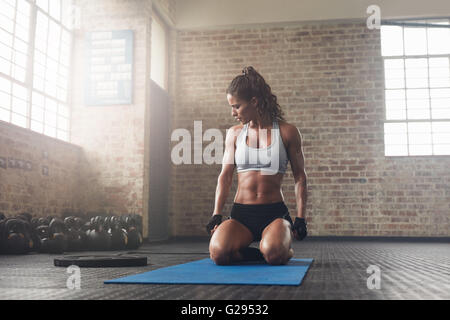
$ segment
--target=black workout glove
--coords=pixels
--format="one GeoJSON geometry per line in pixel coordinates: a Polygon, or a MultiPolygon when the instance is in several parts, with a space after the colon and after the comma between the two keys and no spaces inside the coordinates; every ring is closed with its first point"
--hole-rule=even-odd
{"type": "Polygon", "coordinates": [[[307,235],[307,229],[306,220],[303,218],[296,217],[293,226],[293,231],[295,231],[297,235],[296,239],[299,240],[299,241],[304,239],[307,235]]]}
{"type": "Polygon", "coordinates": [[[211,234],[211,230],[217,225],[221,225],[220,224],[222,221],[222,215],[218,214],[214,215],[213,215],[210,220],[206,226],[206,230],[208,234],[211,234]]]}

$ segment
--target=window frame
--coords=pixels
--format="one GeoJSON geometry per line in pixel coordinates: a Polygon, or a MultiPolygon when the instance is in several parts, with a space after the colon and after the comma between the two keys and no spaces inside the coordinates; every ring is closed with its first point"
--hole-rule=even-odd
{"type": "MultiPolygon", "coordinates": [[[[402,28],[403,51],[403,55],[385,55],[381,54],[383,61],[383,71],[384,79],[386,79],[385,60],[400,60],[403,62],[404,82],[404,87],[400,88],[387,88],[385,82],[384,89],[384,94],[388,90],[404,90],[405,111],[406,113],[404,120],[395,119],[387,120],[387,107],[386,98],[384,99],[385,107],[385,116],[383,121],[384,145],[384,156],[397,158],[404,157],[449,157],[450,154],[434,154],[433,130],[430,131],[431,143],[426,145],[431,147],[431,154],[419,155],[410,153],[410,146],[415,144],[410,142],[410,137],[408,129],[410,123],[430,123],[430,127],[433,128],[433,123],[446,122],[450,122],[450,118],[433,119],[431,99],[431,89],[450,89],[450,87],[430,87],[430,72],[429,59],[436,58],[447,58],[449,61],[449,76],[450,74],[450,52],[446,54],[430,54],[428,51],[429,45],[428,32],[425,33],[426,37],[427,53],[419,55],[407,55],[405,52],[405,27],[416,27],[421,28],[425,27],[438,28],[450,28],[450,17],[438,17],[434,18],[418,18],[404,19],[401,21],[390,21],[386,20],[382,21],[382,26],[398,26],[402,28]],[[408,114],[408,102],[407,93],[408,89],[427,89],[429,94],[428,97],[430,114],[429,119],[409,119],[408,114]],[[399,155],[386,154],[386,134],[385,125],[390,123],[395,124],[405,124],[406,128],[406,149],[407,154],[399,155]],[[427,87],[421,88],[407,88],[406,61],[409,59],[427,59],[427,87]],[[442,22],[442,20],[447,20],[448,24],[444,25],[433,25],[433,22],[442,22]],[[425,23],[410,22],[412,21],[425,21],[425,23]]],[[[450,146],[450,140],[448,145],[450,146]]]]}
{"type": "MultiPolygon", "coordinates": [[[[72,82],[73,60],[74,32],[63,22],[64,16],[64,9],[63,0],[59,0],[59,12],[60,22],[50,14],[50,9],[46,12],[38,6],[35,0],[17,0],[16,3],[13,24],[13,31],[12,35],[14,51],[14,45],[18,1],[26,1],[30,7],[30,12],[28,30],[27,53],[27,59],[25,73],[25,78],[23,82],[15,78],[12,73],[13,57],[8,61],[11,63],[10,74],[0,73],[1,77],[11,82],[11,92],[14,84],[27,88],[27,95],[26,124],[25,126],[17,125],[12,122],[14,112],[12,105],[13,93],[9,93],[10,101],[9,119],[8,123],[54,139],[70,143],[71,139],[72,94],[72,82]],[[60,45],[58,54],[59,58],[57,62],[58,69],[62,63],[60,55],[63,35],[63,30],[67,32],[70,38],[70,43],[68,47],[69,56],[67,70],[67,80],[66,101],[61,100],[58,96],[52,96],[46,93],[45,90],[34,88],[35,64],[35,59],[37,24],[38,11],[46,17],[50,23],[51,21],[59,26],[61,31],[59,35],[60,45]],[[67,127],[64,131],[66,135],[66,139],[58,138],[58,120],[62,116],[58,109],[55,114],[56,118],[55,135],[49,135],[45,133],[46,122],[45,117],[46,108],[44,106],[44,118],[42,124],[43,128],[42,133],[32,129],[32,120],[37,120],[32,118],[32,106],[33,102],[32,98],[33,92],[40,94],[46,99],[49,99],[57,103],[57,105],[61,104],[67,107],[67,117],[63,116],[67,121],[67,127]]],[[[72,6],[72,2],[68,0],[66,8],[72,6]]],[[[45,52],[45,58],[48,59],[49,55],[45,52]]],[[[48,46],[48,36],[49,30],[47,30],[47,44],[48,46]]],[[[58,77],[58,70],[56,75],[56,80],[58,77]]],[[[9,31],[2,29],[2,30],[9,33],[9,31]]],[[[46,80],[44,75],[44,85],[46,80]]]]}
{"type": "MultiPolygon", "coordinates": [[[[151,73],[151,69],[150,72],[150,79],[153,81],[164,90],[168,91],[169,66],[169,27],[161,17],[160,15],[154,6],[153,5],[152,19],[152,23],[154,21],[159,24],[164,31],[164,43],[165,47],[164,50],[165,54],[164,77],[164,83],[162,88],[159,83],[152,79],[151,73]]],[[[153,42],[152,40],[151,45],[153,48],[153,42]]],[[[150,59],[153,59],[153,56],[151,55],[150,59]]]]}

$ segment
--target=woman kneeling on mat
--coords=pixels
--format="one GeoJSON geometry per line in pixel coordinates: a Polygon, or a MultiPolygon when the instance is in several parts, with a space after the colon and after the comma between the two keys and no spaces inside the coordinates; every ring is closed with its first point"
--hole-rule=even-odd
{"type": "Polygon", "coordinates": [[[212,235],[209,246],[210,256],[217,265],[224,265],[242,261],[265,259],[269,264],[275,265],[286,264],[293,255],[292,239],[302,240],[307,234],[305,215],[307,192],[301,137],[297,127],[284,121],[277,99],[262,76],[253,67],[245,67],[242,74],[234,78],[227,90],[227,99],[230,106],[232,115],[241,124],[231,127],[227,132],[222,170],[218,178],[213,216],[206,227],[207,232],[212,235]],[[287,167],[289,160],[294,177],[297,208],[297,215],[293,224],[283,198],[281,187],[282,179],[287,167]],[[231,187],[235,167],[237,168],[238,178],[237,191],[229,219],[222,222],[224,205],[231,187]],[[260,241],[259,250],[248,246],[254,241],[260,241]]]}

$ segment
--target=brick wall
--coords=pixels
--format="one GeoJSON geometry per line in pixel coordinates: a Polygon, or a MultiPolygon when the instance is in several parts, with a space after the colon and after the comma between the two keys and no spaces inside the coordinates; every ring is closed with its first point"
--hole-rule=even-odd
{"type": "Polygon", "coordinates": [[[11,217],[25,211],[37,216],[58,215],[66,209],[77,210],[77,197],[79,196],[78,179],[81,170],[82,156],[81,148],[62,141],[47,137],[2,121],[0,121],[0,211],[11,217]]]}
{"type": "Polygon", "coordinates": [[[72,118],[72,142],[82,147],[86,158],[85,174],[80,184],[83,191],[79,204],[85,211],[96,211],[100,210],[120,214],[134,212],[144,216],[144,236],[147,231],[148,189],[148,132],[149,116],[148,112],[150,60],[152,0],[99,0],[93,1],[79,0],[75,3],[81,9],[81,28],[75,32],[73,101],[72,118]],[[87,32],[96,31],[110,31],[113,30],[134,30],[133,83],[133,103],[128,105],[88,106],[84,104],[84,71],[85,37],[87,32]]]}
{"type": "MultiPolygon", "coordinates": [[[[450,157],[432,157],[386,158],[384,154],[383,133],[384,107],[384,86],[383,63],[380,51],[379,31],[366,29],[364,21],[343,23],[319,23],[254,26],[209,30],[180,30],[177,35],[176,76],[172,122],[172,128],[188,128],[193,136],[193,120],[203,120],[203,131],[209,128],[219,128],[223,132],[235,123],[226,99],[225,90],[232,78],[240,73],[243,66],[252,65],[263,75],[277,96],[288,121],[299,128],[303,136],[309,191],[307,218],[311,235],[392,236],[449,236],[450,188],[450,157]]],[[[170,213],[172,234],[178,236],[205,235],[204,227],[212,212],[219,165],[173,165],[172,173],[170,213]]],[[[294,182],[289,169],[282,187],[291,215],[295,215],[294,182]]],[[[224,212],[229,214],[236,187],[236,177],[224,212]]]]}

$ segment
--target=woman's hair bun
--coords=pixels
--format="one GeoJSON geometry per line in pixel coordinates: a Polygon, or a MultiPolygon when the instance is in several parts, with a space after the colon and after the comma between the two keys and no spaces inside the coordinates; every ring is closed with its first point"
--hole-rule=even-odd
{"type": "Polygon", "coordinates": [[[248,76],[250,73],[251,72],[255,71],[253,70],[255,69],[251,66],[247,66],[249,67],[244,67],[242,71],[242,73],[244,76],[248,76]]]}

